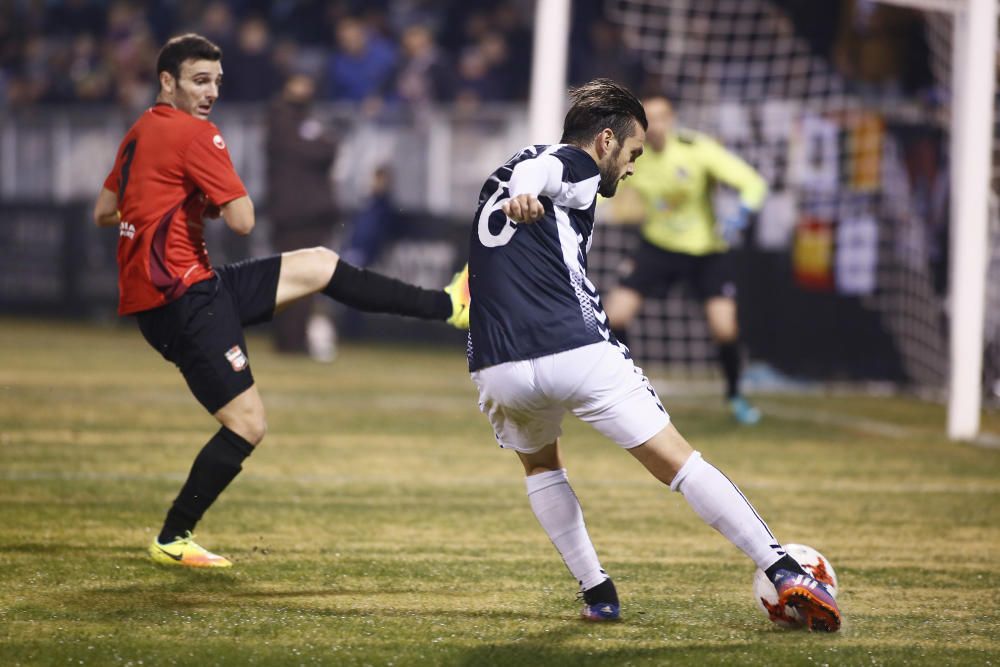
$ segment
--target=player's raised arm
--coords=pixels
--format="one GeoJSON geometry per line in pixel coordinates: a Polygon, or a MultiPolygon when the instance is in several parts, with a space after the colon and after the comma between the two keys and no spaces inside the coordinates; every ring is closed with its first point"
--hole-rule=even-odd
{"type": "Polygon", "coordinates": [[[544,215],[544,208],[537,196],[545,196],[554,197],[560,193],[562,185],[562,164],[554,157],[548,154],[518,163],[513,169],[509,183],[511,198],[502,205],[503,212],[514,221],[520,223],[534,223],[544,215]]]}
{"type": "Polygon", "coordinates": [[[709,171],[715,179],[722,182],[739,191],[741,206],[751,211],[757,211],[761,208],[768,193],[768,187],[766,181],[754,168],[741,158],[712,139],[704,139],[702,143],[705,162],[709,171]]]}
{"type": "Polygon", "coordinates": [[[106,188],[102,188],[96,200],[93,216],[95,224],[99,227],[117,226],[120,222],[120,217],[117,206],[117,195],[106,188]]]}
{"type": "Polygon", "coordinates": [[[227,226],[236,233],[244,236],[249,234],[255,226],[255,216],[253,203],[249,196],[245,195],[220,206],[222,216],[227,226]]]}

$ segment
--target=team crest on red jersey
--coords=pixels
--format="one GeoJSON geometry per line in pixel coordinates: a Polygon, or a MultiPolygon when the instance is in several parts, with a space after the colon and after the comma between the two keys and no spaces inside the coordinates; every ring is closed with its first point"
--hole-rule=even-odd
{"type": "Polygon", "coordinates": [[[245,354],[242,350],[239,345],[235,345],[224,354],[226,358],[230,363],[234,371],[239,372],[245,369],[248,364],[248,360],[245,354]]]}
{"type": "Polygon", "coordinates": [[[217,134],[213,138],[213,143],[217,148],[221,150],[225,149],[226,145],[221,135],[217,134]]]}

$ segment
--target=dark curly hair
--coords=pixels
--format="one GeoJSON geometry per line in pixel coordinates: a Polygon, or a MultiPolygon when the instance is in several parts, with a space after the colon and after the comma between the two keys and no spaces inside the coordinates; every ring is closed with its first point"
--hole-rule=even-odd
{"type": "Polygon", "coordinates": [[[633,123],[638,122],[644,130],[648,127],[646,115],[641,102],[633,93],[623,86],[607,78],[598,78],[570,90],[572,105],[565,118],[563,133],[560,143],[583,145],[589,144],[597,134],[606,128],[610,128],[619,144],[633,134],[633,123]]]}
{"type": "Polygon", "coordinates": [[[166,42],[160,51],[157,60],[157,75],[164,71],[168,72],[176,79],[180,79],[180,70],[182,63],[188,60],[202,60],[217,61],[221,60],[222,52],[218,46],[203,36],[193,33],[189,33],[173,37],[166,42]]]}

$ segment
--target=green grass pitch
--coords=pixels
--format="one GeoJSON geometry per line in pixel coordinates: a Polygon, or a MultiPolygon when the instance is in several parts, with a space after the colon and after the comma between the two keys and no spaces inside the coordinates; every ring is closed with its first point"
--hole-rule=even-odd
{"type": "MultiPolygon", "coordinates": [[[[515,455],[497,449],[465,369],[462,345],[449,349],[349,346],[331,366],[275,356],[264,338],[250,338],[251,362],[268,410],[270,435],[199,527],[199,541],[236,561],[231,572],[176,571],[152,565],[143,555],[195,454],[217,427],[190,396],[179,374],[147,346],[133,326],[103,327],[0,320],[0,665],[647,665],[997,665],[1000,652],[1000,450],[945,441],[943,408],[905,398],[761,396],[765,419],[757,428],[734,428],[715,396],[684,396],[681,381],[660,393],[681,432],[749,496],[781,540],[810,544],[829,556],[840,576],[844,628],[834,636],[776,629],[756,610],[751,595],[752,563],[697,518],[680,496],[657,484],[632,458],[575,420],[565,422],[564,453],[593,538],[622,595],[624,623],[597,625],[578,621],[574,582],[530,512],[515,455]]],[[[989,413],[984,427],[1000,433],[1000,415],[989,413]]]]}

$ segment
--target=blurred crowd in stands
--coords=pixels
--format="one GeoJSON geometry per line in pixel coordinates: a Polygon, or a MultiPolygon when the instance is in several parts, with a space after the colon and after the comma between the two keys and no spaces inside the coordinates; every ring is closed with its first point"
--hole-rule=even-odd
{"type": "MultiPolygon", "coordinates": [[[[155,59],[159,46],[171,35],[194,30],[207,36],[223,47],[226,102],[258,102],[273,97],[289,74],[307,73],[319,82],[319,100],[357,103],[367,112],[450,103],[472,109],[484,103],[525,100],[529,90],[535,0],[461,0],[212,0],[0,0],[0,108],[16,109],[42,104],[85,103],[116,104],[130,112],[148,106],[156,88],[155,59]]],[[[910,89],[925,85],[929,77],[920,13],[864,0],[818,3],[813,0],[773,0],[796,24],[798,31],[845,75],[859,83],[910,89]]],[[[662,92],[644,69],[639,55],[624,44],[620,28],[603,14],[608,4],[602,0],[575,1],[570,52],[570,80],[575,83],[607,75],[642,93],[662,92]]]]}
{"type": "MultiPolygon", "coordinates": [[[[222,47],[224,55],[224,95],[227,102],[257,102],[271,98],[290,74],[308,73],[319,82],[319,99],[356,103],[368,111],[399,106],[415,107],[444,102],[474,107],[485,102],[523,100],[527,97],[532,48],[534,0],[440,2],[433,0],[215,0],[207,3],[188,0],[70,0],[0,1],[0,107],[21,108],[40,104],[113,103],[132,111],[148,106],[156,88],[155,61],[158,49],[169,36],[189,31],[203,33],[222,47]]],[[[595,75],[612,75],[636,87],[643,73],[638,57],[623,47],[618,29],[600,16],[599,3],[580,3],[575,20],[587,26],[574,42],[573,50],[599,56],[579,59],[572,76],[580,81],[595,75]]]]}

